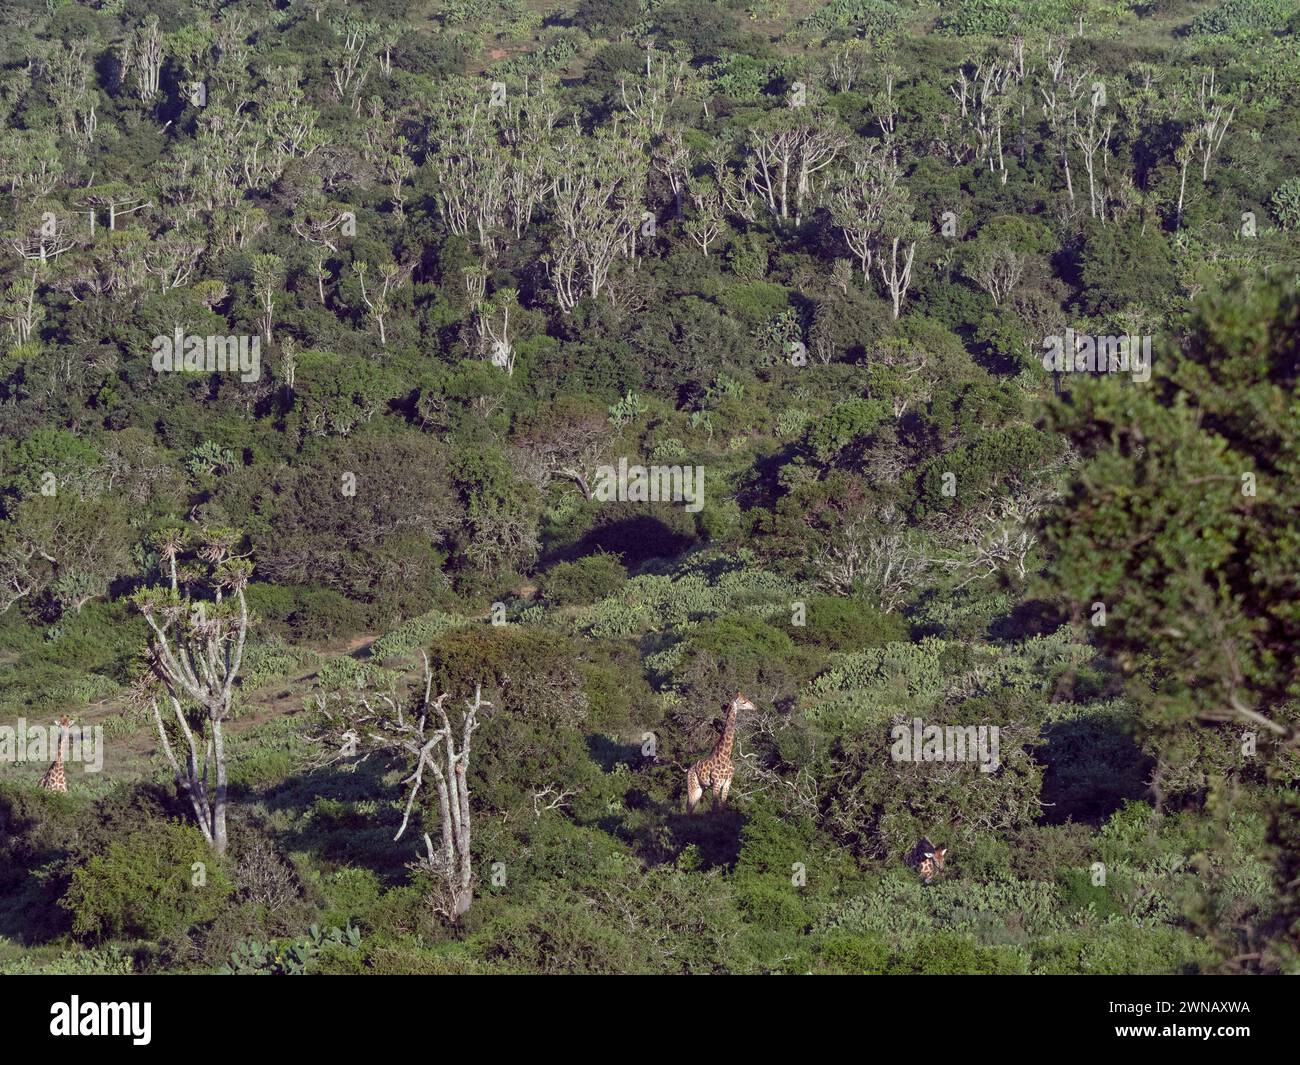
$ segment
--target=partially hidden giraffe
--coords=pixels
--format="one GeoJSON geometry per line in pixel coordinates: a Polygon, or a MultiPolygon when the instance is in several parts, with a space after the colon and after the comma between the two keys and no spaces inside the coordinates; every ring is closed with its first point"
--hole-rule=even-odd
{"type": "Polygon", "coordinates": [[[924,884],[929,885],[937,875],[941,874],[944,869],[947,847],[933,845],[927,838],[923,838],[905,858],[906,863],[916,869],[924,884]]]}
{"type": "Polygon", "coordinates": [[[711,753],[691,766],[687,773],[687,813],[694,813],[706,789],[711,789],[715,805],[725,805],[734,773],[734,768],[731,756],[738,713],[742,710],[752,711],[757,708],[742,694],[738,692],[727,708],[723,730],[711,753]]]}
{"type": "Polygon", "coordinates": [[[67,793],[67,783],[64,762],[67,752],[67,744],[70,731],[71,721],[67,715],[63,715],[58,722],[60,727],[56,759],[39,781],[39,787],[43,789],[61,793],[67,793]]]}

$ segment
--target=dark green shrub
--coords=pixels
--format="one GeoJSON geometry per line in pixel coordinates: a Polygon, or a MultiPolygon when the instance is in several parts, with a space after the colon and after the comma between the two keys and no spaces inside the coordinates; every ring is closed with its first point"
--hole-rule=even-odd
{"type": "Polygon", "coordinates": [[[964,763],[894,760],[894,740],[889,722],[840,735],[830,752],[830,765],[818,776],[826,798],[826,827],[859,854],[879,858],[899,858],[922,836],[945,843],[956,852],[983,832],[1010,833],[1029,827],[1041,813],[1039,799],[1043,772],[1034,754],[1041,741],[1033,701],[1011,694],[973,699],[935,711],[926,725],[998,728],[998,764],[994,771],[986,773],[969,752],[964,763]]]}
{"type": "Polygon", "coordinates": [[[336,591],[326,588],[303,588],[295,591],[295,604],[286,619],[294,639],[318,641],[353,634],[363,630],[369,622],[369,611],[364,605],[353,601],[336,591]]]}
{"type": "Polygon", "coordinates": [[[888,944],[878,937],[836,929],[827,933],[821,944],[821,961],[824,967],[835,973],[862,975],[877,975],[885,973],[889,964],[890,950],[888,944]]]}
{"type": "Polygon", "coordinates": [[[508,710],[553,719],[579,720],[585,715],[585,702],[581,697],[582,682],[575,664],[580,657],[572,641],[563,635],[539,628],[519,625],[497,626],[485,625],[449,631],[435,639],[428,650],[435,692],[451,692],[455,698],[472,697],[476,685],[482,685],[484,697],[492,700],[497,711],[508,710]]]}
{"type": "Polygon", "coordinates": [[[889,416],[889,409],[883,401],[873,400],[852,399],[837,405],[828,416],[811,423],[805,442],[820,461],[830,460],[851,444],[871,434],[878,425],[889,416]]]}
{"type": "Polygon", "coordinates": [[[103,853],[95,855],[73,872],[71,883],[60,904],[73,914],[73,931],[82,937],[97,938],[130,936],[154,940],[179,937],[182,933],[215,917],[232,890],[221,864],[197,829],[173,820],[146,825],[124,838],[112,841],[103,853]]]}
{"type": "Polygon", "coordinates": [[[736,691],[791,690],[812,677],[822,665],[821,657],[809,649],[797,647],[784,629],[753,615],[740,615],[704,622],[688,636],[673,677],[690,701],[706,704],[729,700],[736,691]]]}
{"type": "Polygon", "coordinates": [[[252,582],[245,592],[250,611],[263,621],[270,623],[269,628],[286,627],[285,623],[298,604],[294,589],[290,587],[257,582],[252,582]]]}
{"type": "Polygon", "coordinates": [[[824,596],[806,601],[805,623],[802,627],[791,626],[790,632],[795,642],[810,644],[827,650],[844,651],[863,650],[905,640],[908,634],[908,625],[902,618],[881,611],[865,600],[840,597],[824,596]]]}
{"type": "Polygon", "coordinates": [[[559,606],[592,603],[616,592],[627,580],[627,571],[616,556],[605,553],[599,553],[569,562],[560,562],[539,577],[539,586],[544,599],[559,606]]]}
{"type": "Polygon", "coordinates": [[[791,638],[782,630],[755,616],[744,615],[722,618],[702,625],[688,638],[691,650],[711,656],[719,665],[739,670],[756,672],[766,663],[782,660],[794,650],[791,638]]]}
{"type": "Polygon", "coordinates": [[[641,17],[641,8],[637,0],[581,0],[573,17],[575,24],[593,34],[616,38],[630,29],[641,17]]]}
{"type": "Polygon", "coordinates": [[[897,951],[891,956],[886,972],[890,975],[1011,975],[1025,972],[1027,967],[1024,955],[1014,948],[1007,946],[982,946],[968,938],[951,933],[939,932],[922,938],[913,948],[897,951]]]}
{"type": "Polygon", "coordinates": [[[625,927],[603,921],[594,909],[560,885],[548,888],[533,902],[524,902],[501,911],[488,921],[483,930],[480,949],[485,959],[507,971],[536,973],[619,974],[646,972],[648,967],[641,948],[625,927]]]}
{"type": "Polygon", "coordinates": [[[1067,870],[1061,878],[1063,886],[1064,905],[1068,911],[1081,911],[1091,909],[1096,918],[1103,921],[1111,917],[1123,917],[1126,913],[1114,896],[1113,892],[1103,885],[1094,884],[1090,870],[1086,869],[1067,870]]]}
{"type": "Polygon", "coordinates": [[[647,707],[657,706],[642,676],[640,663],[629,654],[626,661],[591,663],[582,663],[583,688],[589,708],[589,721],[592,727],[611,734],[634,723],[644,726],[654,725],[656,715],[647,712],[647,707]]]}

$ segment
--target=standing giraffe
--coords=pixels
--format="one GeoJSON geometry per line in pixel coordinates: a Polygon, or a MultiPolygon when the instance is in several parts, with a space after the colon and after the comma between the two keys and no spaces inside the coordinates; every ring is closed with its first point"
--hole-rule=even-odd
{"type": "Polygon", "coordinates": [[[706,788],[711,788],[715,805],[725,805],[734,773],[734,768],[731,756],[737,718],[739,710],[755,710],[755,706],[739,691],[728,707],[723,732],[709,755],[696,762],[687,772],[687,803],[688,813],[694,813],[706,788]]]}
{"type": "Polygon", "coordinates": [[[67,793],[67,783],[64,765],[71,722],[67,715],[63,715],[59,720],[60,731],[55,761],[42,777],[39,783],[39,788],[61,793],[67,793]]]}

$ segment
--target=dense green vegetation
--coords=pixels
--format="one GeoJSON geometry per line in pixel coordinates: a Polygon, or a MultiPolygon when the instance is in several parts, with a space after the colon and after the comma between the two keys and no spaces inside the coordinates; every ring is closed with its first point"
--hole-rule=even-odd
{"type": "Polygon", "coordinates": [[[0,725],[100,729],[102,772],[68,760],[66,795],[38,786],[53,751],[0,758],[0,973],[1300,973],[1300,594],[1300,10],[1292,0],[944,0],[482,0],[420,1],[0,0],[0,231],[0,725]],[[686,769],[716,744],[737,691],[756,706],[737,718],[730,803],[684,813],[686,769]],[[900,757],[897,746],[916,721],[997,738],[994,759],[900,757]],[[1093,374],[1047,360],[1053,338],[1083,338],[1105,369],[1115,337],[1152,362],[1093,374]],[[948,848],[930,883],[905,858],[923,838],[948,848]],[[244,361],[183,368],[187,340],[244,361]]]}

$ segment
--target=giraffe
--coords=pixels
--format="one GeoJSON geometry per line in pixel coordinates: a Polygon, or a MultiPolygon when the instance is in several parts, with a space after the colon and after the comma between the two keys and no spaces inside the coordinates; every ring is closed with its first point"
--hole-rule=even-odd
{"type": "Polygon", "coordinates": [[[755,710],[755,706],[742,694],[738,692],[727,708],[723,730],[711,753],[691,766],[687,774],[687,813],[694,813],[706,788],[711,788],[715,805],[725,806],[734,771],[731,754],[739,710],[755,710]]]}
{"type": "Polygon", "coordinates": [[[947,846],[936,846],[924,837],[905,858],[906,862],[917,870],[924,884],[929,885],[937,875],[943,872],[947,850],[947,846]]]}
{"type": "Polygon", "coordinates": [[[55,761],[42,777],[38,786],[43,789],[61,793],[67,793],[67,785],[64,761],[67,751],[67,744],[71,722],[69,718],[65,713],[59,720],[60,731],[55,761]]]}

